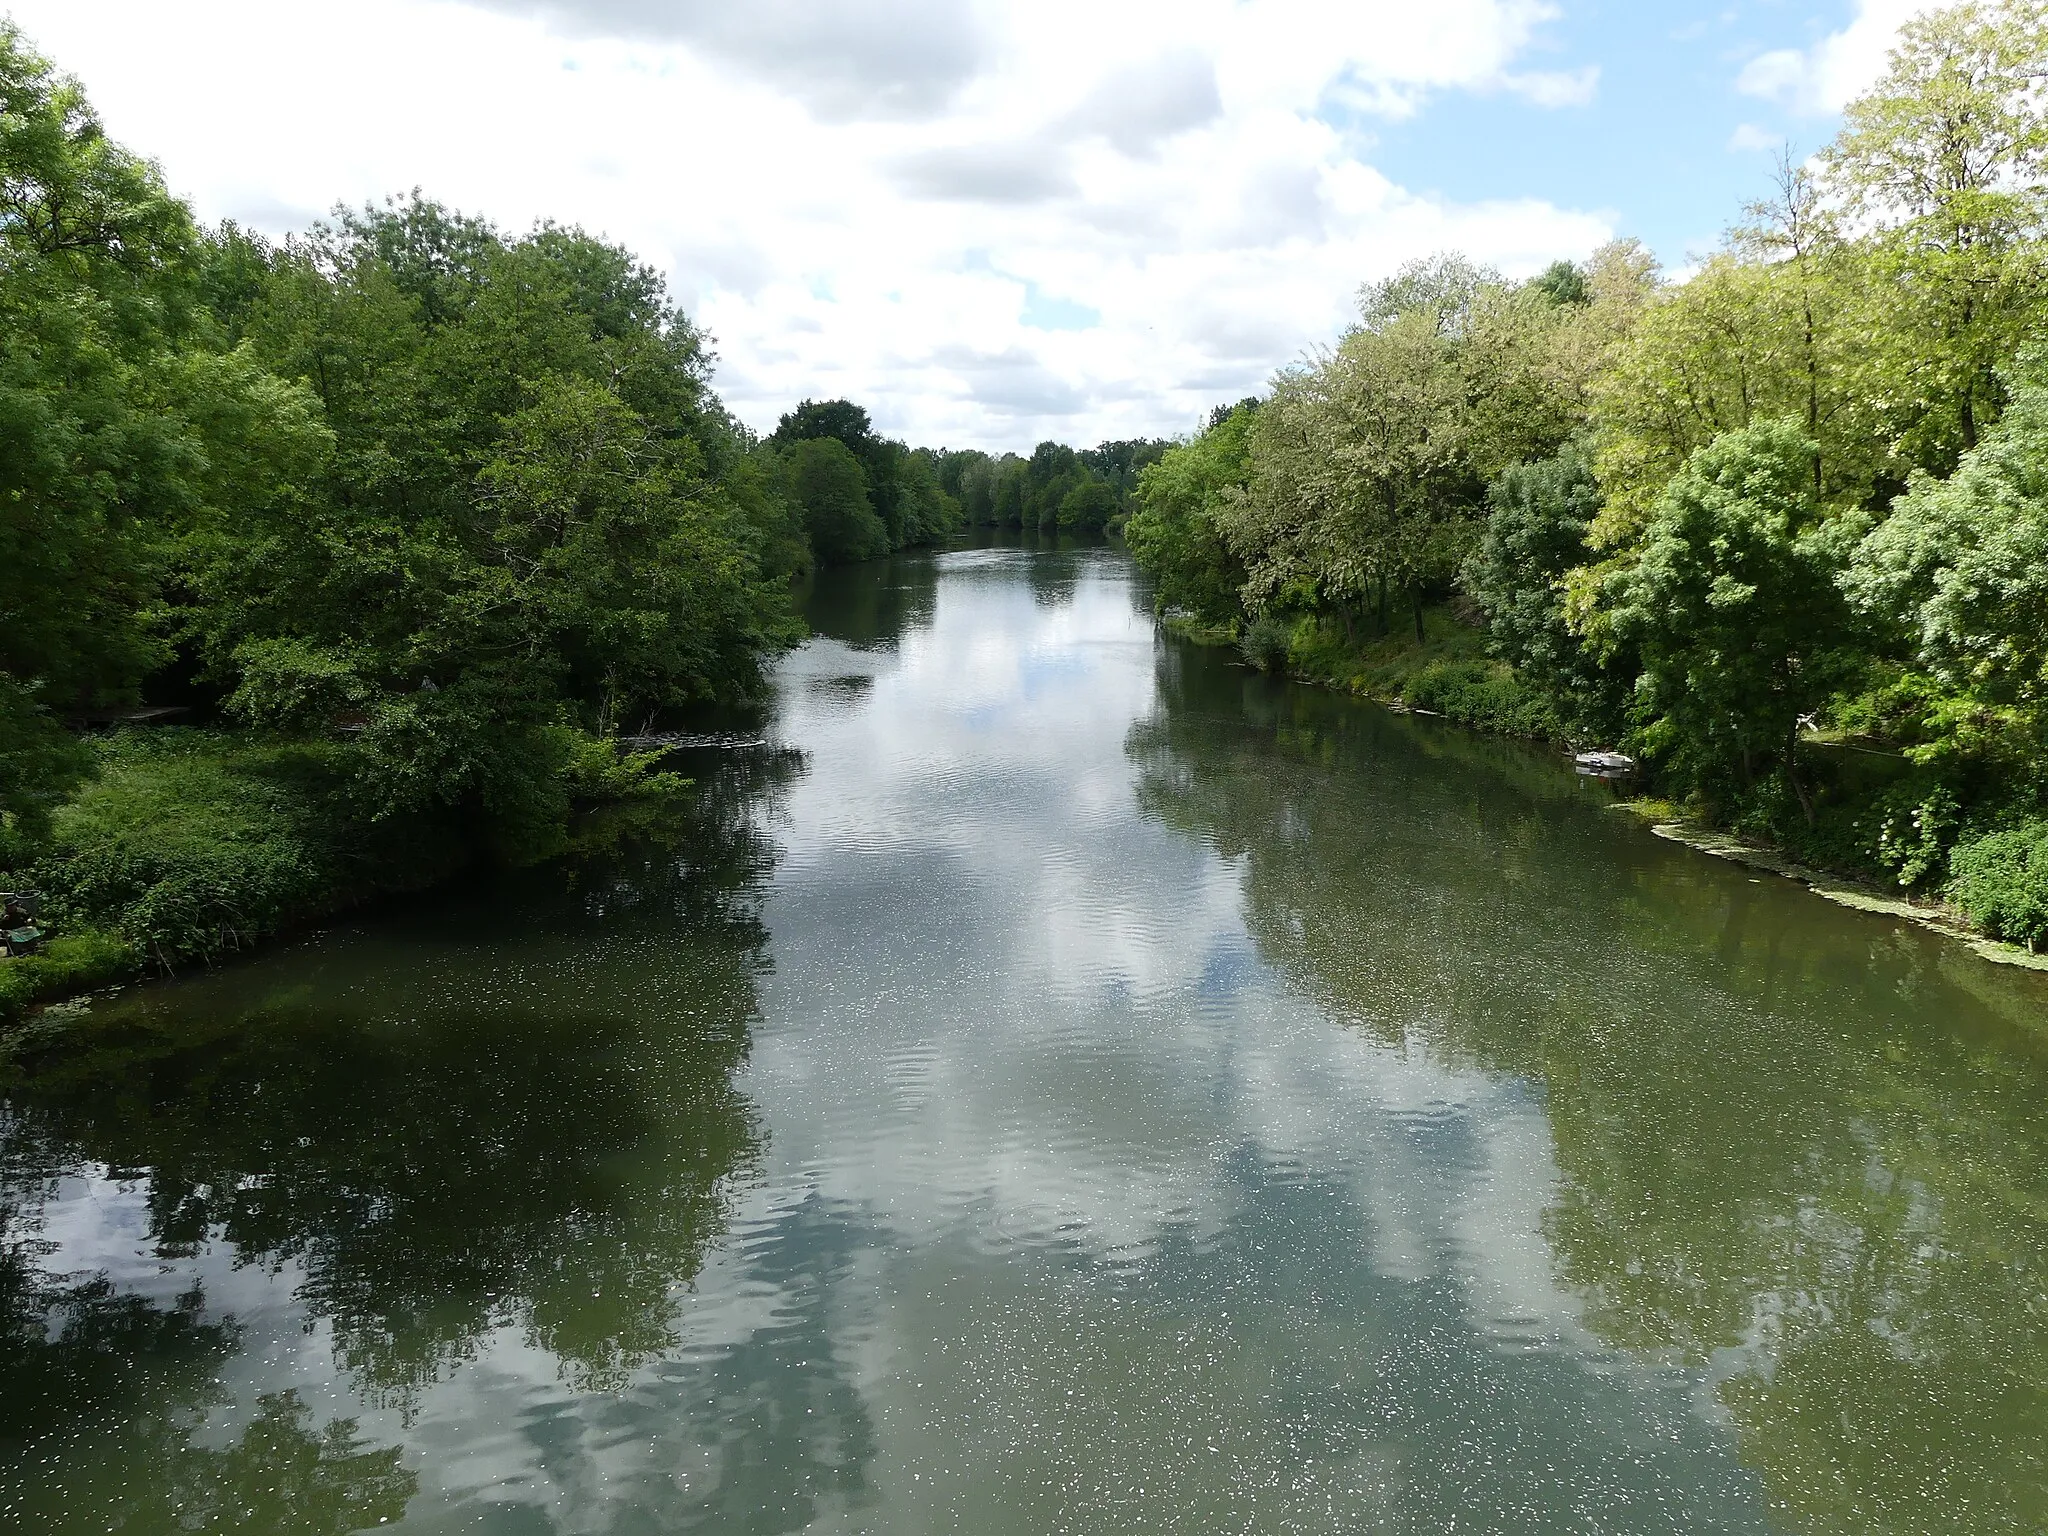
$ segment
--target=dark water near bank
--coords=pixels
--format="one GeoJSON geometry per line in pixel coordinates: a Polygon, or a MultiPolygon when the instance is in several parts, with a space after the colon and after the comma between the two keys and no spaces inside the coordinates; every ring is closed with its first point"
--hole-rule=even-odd
{"type": "Polygon", "coordinates": [[[2048,981],[1656,841],[1544,755],[1266,681],[1157,637],[1119,554],[973,550],[842,574],[816,595],[817,640],[784,667],[767,752],[707,754],[686,840],[399,905],[210,977],[98,1003],[0,1104],[0,1530],[16,1531],[829,1532],[2032,1532],[2048,1530],[2048,981]]]}

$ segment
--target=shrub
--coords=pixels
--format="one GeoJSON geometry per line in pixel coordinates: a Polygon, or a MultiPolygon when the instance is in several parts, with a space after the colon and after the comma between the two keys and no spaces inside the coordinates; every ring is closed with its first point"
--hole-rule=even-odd
{"type": "Polygon", "coordinates": [[[1520,680],[1504,664],[1467,661],[1440,661],[1429,663],[1404,683],[1403,699],[1413,707],[1430,710],[1461,723],[1502,734],[1549,739],[1562,735],[1562,725],[1550,701],[1520,680]]]}
{"type": "Polygon", "coordinates": [[[2024,826],[1995,832],[1959,843],[1951,856],[1951,897],[1970,919],[1989,935],[2036,950],[2048,935],[2048,823],[2036,822],[2024,826]]]}
{"type": "MultiPolygon", "coordinates": [[[[1879,796],[1868,819],[1865,852],[1870,861],[1895,876],[1901,888],[1912,889],[1922,884],[1941,864],[1961,821],[1961,808],[1954,794],[1943,784],[1923,793],[1920,784],[1910,782],[1892,787],[1879,796]]],[[[1859,823],[1858,832],[1864,831],[1866,823],[1859,823]]]]}
{"type": "Polygon", "coordinates": [[[161,966],[215,955],[272,931],[319,901],[335,882],[334,864],[311,827],[324,819],[324,750],[318,747],[264,747],[197,730],[119,736],[102,747],[100,772],[54,818],[54,852],[36,872],[60,924],[113,928],[161,966]]]}
{"type": "Polygon", "coordinates": [[[1292,636],[1292,626],[1274,615],[1264,614],[1251,621],[1244,629],[1238,643],[1240,652],[1247,663],[1261,671],[1271,673],[1285,673],[1289,662],[1292,636]]]}

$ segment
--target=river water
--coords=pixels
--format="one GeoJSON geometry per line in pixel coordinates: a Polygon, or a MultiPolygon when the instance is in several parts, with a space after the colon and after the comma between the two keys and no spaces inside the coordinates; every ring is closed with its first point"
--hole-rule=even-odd
{"type": "Polygon", "coordinates": [[[692,753],[702,790],[681,837],[390,905],[209,976],[128,993],[42,1031],[0,1109],[0,1531],[560,1532],[2040,1532],[2048,1522],[2048,978],[1990,966],[1958,947],[1660,842],[1548,755],[1262,678],[1155,633],[1147,598],[1116,551],[988,548],[876,564],[826,580],[754,747],[692,753]]]}

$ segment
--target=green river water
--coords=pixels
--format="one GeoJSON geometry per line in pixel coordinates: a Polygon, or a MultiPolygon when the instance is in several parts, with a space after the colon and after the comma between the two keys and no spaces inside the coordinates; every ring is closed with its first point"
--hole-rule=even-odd
{"type": "Polygon", "coordinates": [[[1657,840],[1551,755],[1264,679],[1160,635],[1119,552],[994,548],[874,564],[826,580],[754,747],[690,752],[702,789],[682,841],[464,885],[344,920],[221,972],[95,1002],[0,1101],[0,1530],[26,1532],[938,1533],[1327,1532],[2048,1532],[2048,979],[1657,840]]]}

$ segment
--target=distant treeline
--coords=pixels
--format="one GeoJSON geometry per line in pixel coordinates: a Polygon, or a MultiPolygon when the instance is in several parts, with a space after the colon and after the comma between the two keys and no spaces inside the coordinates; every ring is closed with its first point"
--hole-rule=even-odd
{"type": "Polygon", "coordinates": [[[941,451],[935,456],[939,483],[960,503],[966,523],[980,527],[1097,532],[1120,525],[1128,517],[1141,471],[1158,460],[1172,444],[1162,439],[1107,441],[1094,448],[1077,450],[1051,441],[1040,443],[1028,458],[1012,454],[994,456],[976,451],[941,451]]]}
{"type": "Polygon", "coordinates": [[[1365,288],[1358,323],[1344,338],[1144,471],[1127,535],[1164,608],[1238,640],[1257,663],[1344,680],[1351,655],[1401,628],[1430,643],[1424,610],[1447,603],[1485,628],[1495,660],[1429,679],[1436,702],[1581,742],[1625,745],[1700,813],[1917,889],[1947,888],[1987,929],[2029,944],[2048,938],[2048,123],[2048,25],[2040,4],[1982,0],[1909,21],[1882,81],[1848,108],[1841,135],[1812,163],[1784,159],[1774,188],[1695,272],[1673,280],[1632,240],[1517,283],[1452,254],[1365,288]]]}
{"type": "Polygon", "coordinates": [[[1166,439],[1114,441],[1081,451],[1052,441],[1040,443],[1029,457],[964,450],[917,448],[877,435],[867,410],[848,400],[805,401],[784,416],[758,452],[773,482],[786,493],[805,537],[803,555],[821,566],[838,565],[936,541],[969,527],[1097,533],[1121,526],[1131,512],[1140,474],[1173,445],[1166,439]]]}

